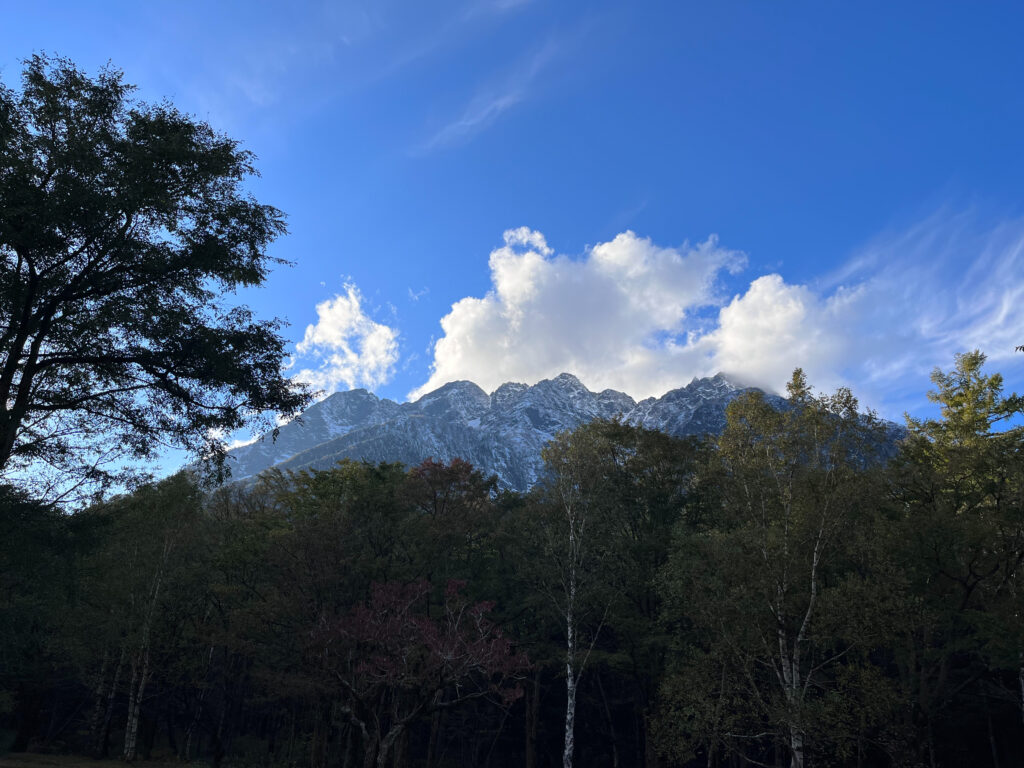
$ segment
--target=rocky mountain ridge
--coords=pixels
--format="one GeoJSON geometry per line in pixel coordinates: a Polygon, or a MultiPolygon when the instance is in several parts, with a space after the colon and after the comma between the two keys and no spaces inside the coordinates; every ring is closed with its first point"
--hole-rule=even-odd
{"type": "Polygon", "coordinates": [[[533,384],[505,383],[489,394],[470,381],[451,382],[413,402],[399,404],[361,389],[336,393],[306,409],[301,418],[282,427],[275,442],[267,435],[255,443],[230,450],[228,464],[233,480],[247,479],[274,465],[286,470],[327,469],[346,457],[375,462],[396,460],[413,466],[428,458],[447,461],[460,456],[487,474],[495,473],[501,486],[522,492],[535,483],[542,469],[541,448],[560,432],[598,418],[621,418],[626,422],[680,437],[720,432],[725,425],[725,408],[730,401],[748,389],[722,375],[697,379],[660,397],[635,402],[629,395],[609,389],[594,393],[569,373],[533,384]]]}

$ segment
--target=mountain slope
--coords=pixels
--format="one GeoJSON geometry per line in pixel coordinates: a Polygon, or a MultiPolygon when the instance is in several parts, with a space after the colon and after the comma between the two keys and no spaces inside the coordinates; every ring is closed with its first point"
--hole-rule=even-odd
{"type": "Polygon", "coordinates": [[[398,404],[361,389],[336,393],[306,410],[300,419],[281,427],[276,443],[267,438],[230,451],[229,462],[233,479],[244,479],[275,465],[287,470],[328,469],[346,457],[374,462],[393,461],[414,465],[427,458],[447,461],[460,456],[487,474],[495,473],[502,487],[523,491],[536,482],[542,469],[541,448],[558,433],[594,419],[620,417],[629,423],[681,437],[720,432],[725,426],[725,407],[745,389],[722,375],[692,381],[687,386],[638,403],[624,393],[611,390],[592,393],[575,376],[565,373],[532,386],[507,382],[489,395],[468,380],[449,383],[411,403],[398,404]]]}

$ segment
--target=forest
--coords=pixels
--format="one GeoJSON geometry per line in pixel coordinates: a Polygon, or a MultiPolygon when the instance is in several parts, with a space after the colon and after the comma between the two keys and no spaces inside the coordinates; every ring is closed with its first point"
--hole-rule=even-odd
{"type": "Polygon", "coordinates": [[[967,351],[932,376],[934,415],[896,427],[863,410],[849,389],[817,394],[797,368],[780,408],[754,390],[732,401],[723,433],[685,441],[611,420],[590,422],[558,435],[545,447],[543,478],[527,493],[511,493],[464,461],[374,464],[346,461],[326,471],[264,474],[254,481],[223,483],[228,436],[245,426],[258,433],[300,413],[318,394],[286,374],[283,320],[260,318],[237,300],[237,290],[261,285],[280,260],[267,250],[287,229],[283,212],[252,197],[255,157],[234,140],[169,104],[141,104],[112,65],[90,77],[68,60],[37,55],[26,60],[20,91],[0,85],[0,750],[231,766],[338,768],[791,766],[946,768],[1024,765],[1024,425],[1024,401],[985,368],[985,354],[967,351]],[[209,460],[212,472],[185,471],[153,482],[142,471],[169,446],[209,460]]]}
{"type": "Polygon", "coordinates": [[[754,392],[734,400],[722,435],[688,442],[613,421],[590,423],[558,436],[545,450],[546,477],[529,494],[508,493],[463,461],[376,465],[347,461],[326,472],[264,474],[256,482],[209,486],[185,472],[69,514],[8,485],[0,510],[0,747],[146,760],[159,758],[222,765],[339,767],[548,766],[1013,766],[1024,761],[1024,634],[1020,570],[1024,554],[1024,468],[1019,401],[975,352],[958,356],[953,370],[933,374],[937,419],[909,419],[898,441],[889,425],[862,411],[849,390],[818,396],[798,369],[779,411],[754,392]]]}

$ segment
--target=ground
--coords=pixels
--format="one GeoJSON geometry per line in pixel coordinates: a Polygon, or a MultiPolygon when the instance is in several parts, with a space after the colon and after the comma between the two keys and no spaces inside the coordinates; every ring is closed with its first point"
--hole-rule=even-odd
{"type": "MultiPolygon", "coordinates": [[[[99,760],[81,756],[20,753],[0,756],[0,768],[104,768],[115,765],[124,765],[122,760],[99,760]]],[[[181,768],[181,762],[145,761],[146,768],[181,768]]]]}

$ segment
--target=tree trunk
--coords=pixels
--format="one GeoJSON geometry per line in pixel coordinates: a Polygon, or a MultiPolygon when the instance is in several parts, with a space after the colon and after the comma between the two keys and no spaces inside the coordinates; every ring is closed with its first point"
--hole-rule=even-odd
{"type": "Polygon", "coordinates": [[[18,699],[19,705],[17,710],[18,714],[15,738],[11,747],[11,751],[18,752],[23,752],[27,750],[33,737],[38,730],[43,697],[42,693],[22,683],[19,687],[18,699]]]}
{"type": "Polygon", "coordinates": [[[330,705],[321,701],[317,705],[315,713],[314,728],[310,749],[310,758],[311,768],[326,768],[327,762],[327,747],[330,736],[330,705]]]}
{"type": "Polygon", "coordinates": [[[150,657],[148,639],[148,632],[143,647],[132,665],[133,672],[129,693],[128,709],[123,756],[125,761],[131,762],[137,758],[137,748],[138,728],[141,704],[149,676],[149,665],[150,657]]]}
{"type": "Polygon", "coordinates": [[[296,723],[297,715],[294,703],[291,709],[291,713],[289,734],[286,763],[292,763],[295,744],[296,730],[296,723]]]}
{"type": "Polygon", "coordinates": [[[1024,664],[1022,664],[1019,669],[1018,679],[1020,692],[1020,708],[1022,725],[1024,722],[1024,664]]]}
{"type": "Polygon", "coordinates": [[[56,687],[53,691],[50,709],[50,716],[48,725],[43,740],[43,745],[47,752],[51,750],[53,741],[56,737],[58,733],[58,724],[60,716],[60,709],[61,701],[60,688],[56,687]]]}
{"type": "Polygon", "coordinates": [[[159,722],[158,717],[154,716],[153,718],[142,718],[142,730],[141,747],[140,752],[144,761],[150,760],[157,733],[159,722]]]}
{"type": "Polygon", "coordinates": [[[107,687],[107,674],[110,662],[110,647],[105,644],[103,659],[94,693],[94,706],[89,722],[89,745],[95,745],[104,712],[104,705],[106,701],[107,687]]]}
{"type": "Polygon", "coordinates": [[[575,645],[570,613],[570,619],[568,631],[568,646],[566,670],[567,703],[566,710],[563,758],[563,768],[572,768],[574,752],[574,733],[576,694],[576,678],[574,666],[574,655],[575,645]]]}
{"type": "Polygon", "coordinates": [[[351,764],[351,756],[353,744],[353,733],[354,729],[351,724],[345,725],[345,736],[342,748],[342,768],[348,768],[351,764]]]}
{"type": "MultiPolygon", "coordinates": [[[[208,690],[208,685],[204,685],[200,690],[196,709],[187,727],[183,744],[183,752],[179,754],[179,758],[187,762],[190,758],[192,742],[195,730],[201,719],[205,701],[208,690]]],[[[207,661],[204,676],[204,682],[208,681],[209,677],[209,671],[212,665],[212,658],[215,649],[214,645],[210,645],[207,657],[207,661]]],[[[293,710],[292,733],[294,737],[294,712],[293,710]]],[[[289,760],[291,755],[291,747],[289,747],[289,760]]]]}
{"type": "Polygon", "coordinates": [[[225,678],[222,683],[221,707],[217,727],[212,735],[213,753],[213,764],[215,768],[219,768],[220,765],[227,752],[225,742],[225,725],[228,712],[229,702],[227,690],[227,683],[225,678]]]}
{"type": "Polygon", "coordinates": [[[993,768],[1000,768],[1000,764],[998,754],[998,749],[992,719],[988,697],[984,697],[984,706],[987,724],[987,730],[993,768]]]}
{"type": "Polygon", "coordinates": [[[437,760],[437,746],[440,733],[441,719],[441,710],[436,710],[432,713],[431,720],[431,726],[429,736],[426,760],[426,768],[435,768],[437,760]]]}
{"type": "Polygon", "coordinates": [[[656,768],[659,764],[657,753],[654,741],[650,736],[650,713],[645,711],[641,722],[643,727],[642,732],[645,760],[644,765],[648,768],[656,768]]]}
{"type": "Polygon", "coordinates": [[[408,729],[403,728],[400,734],[394,744],[393,768],[406,768],[408,761],[408,729]]]}
{"type": "Polygon", "coordinates": [[[804,737],[802,731],[797,726],[791,725],[790,729],[789,743],[791,754],[790,768],[803,768],[804,764],[804,737]]]}
{"type": "Polygon", "coordinates": [[[123,757],[128,762],[136,760],[139,712],[149,675],[150,647],[151,631],[159,600],[164,572],[174,544],[170,537],[165,537],[161,559],[154,576],[153,583],[148,604],[145,611],[139,647],[132,664],[132,680],[129,689],[129,700],[123,757]]]}
{"type": "Polygon", "coordinates": [[[381,741],[377,732],[370,733],[368,729],[363,732],[364,753],[363,768],[375,768],[375,766],[382,766],[383,762],[378,759],[381,752],[381,741]]]}
{"type": "Polygon", "coordinates": [[[540,669],[538,669],[532,682],[532,689],[524,701],[525,717],[525,768],[536,768],[536,748],[538,717],[540,699],[541,677],[540,669]]]}
{"type": "Polygon", "coordinates": [[[575,620],[574,614],[577,592],[577,575],[575,566],[578,543],[572,518],[570,514],[569,539],[569,566],[566,614],[567,647],[566,656],[566,675],[567,697],[563,759],[563,768],[572,768],[574,753],[574,733],[576,698],[577,672],[575,667],[577,644],[575,620]]]}
{"type": "MultiPolygon", "coordinates": [[[[396,723],[391,726],[386,734],[381,739],[379,736],[374,739],[377,745],[377,749],[376,768],[388,768],[388,762],[396,743],[405,732],[407,723],[410,718],[405,718],[396,723]]],[[[398,701],[396,696],[393,706],[392,717],[392,722],[398,719],[398,701]]]]}
{"type": "Polygon", "coordinates": [[[171,753],[177,755],[179,754],[177,741],[176,724],[174,713],[171,707],[167,706],[165,709],[165,716],[167,731],[168,747],[171,753]]]}
{"type": "Polygon", "coordinates": [[[612,768],[619,768],[620,763],[617,743],[617,739],[613,720],[602,680],[602,676],[599,672],[596,676],[597,683],[602,702],[606,725],[611,744],[612,768]]]}
{"type": "Polygon", "coordinates": [[[93,756],[98,759],[107,757],[108,749],[109,731],[115,699],[126,654],[126,646],[122,643],[118,660],[110,686],[107,692],[105,705],[102,720],[92,738],[93,756]]]}

